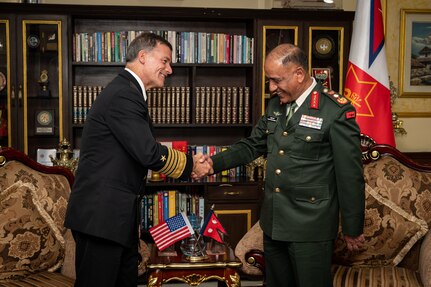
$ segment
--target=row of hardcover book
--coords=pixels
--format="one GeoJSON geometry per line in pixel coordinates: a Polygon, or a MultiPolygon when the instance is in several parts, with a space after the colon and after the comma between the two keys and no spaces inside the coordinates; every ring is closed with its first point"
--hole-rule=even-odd
{"type": "Polygon", "coordinates": [[[186,124],[190,123],[190,88],[182,86],[172,87],[155,88],[147,90],[147,101],[151,118],[154,124],[186,124]]]}
{"type": "MultiPolygon", "coordinates": [[[[195,87],[195,123],[200,124],[250,124],[250,87],[195,87]]],[[[190,97],[190,87],[178,86],[176,87],[168,87],[149,89],[147,95],[150,116],[155,124],[187,124],[191,123],[190,97]]],[[[88,112],[99,94],[103,90],[103,86],[73,86],[73,124],[83,124],[86,120],[88,112]]]]}
{"type": "Polygon", "coordinates": [[[202,124],[250,124],[250,87],[195,87],[196,99],[196,107],[195,122],[202,124]]]}
{"type": "Polygon", "coordinates": [[[91,108],[92,104],[96,99],[103,89],[103,86],[73,86],[73,124],[83,124],[87,117],[88,112],[91,108]]]}
{"type": "Polygon", "coordinates": [[[161,190],[153,194],[147,194],[142,197],[141,202],[141,224],[144,229],[148,229],[164,221],[169,218],[174,216],[181,212],[185,212],[189,218],[194,218],[190,222],[197,227],[201,224],[204,214],[204,197],[196,194],[183,193],[177,190],[161,190]]]}
{"type": "Polygon", "coordinates": [[[142,32],[153,32],[163,37],[170,42],[173,48],[172,63],[213,63],[236,64],[252,64],[254,56],[254,39],[243,35],[234,35],[222,33],[190,32],[166,31],[106,31],[108,32],[80,33],[74,33],[73,38],[73,61],[78,62],[125,62],[127,49],[128,45],[142,32]]]}

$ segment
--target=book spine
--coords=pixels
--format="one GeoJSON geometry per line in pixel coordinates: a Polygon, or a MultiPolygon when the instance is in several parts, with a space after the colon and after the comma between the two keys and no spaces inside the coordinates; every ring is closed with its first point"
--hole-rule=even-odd
{"type": "Polygon", "coordinates": [[[238,105],[238,92],[237,87],[231,87],[232,93],[232,100],[231,109],[232,123],[235,124],[239,121],[237,119],[238,117],[237,113],[238,105]]]}
{"type": "Polygon", "coordinates": [[[250,87],[244,87],[244,122],[245,124],[249,124],[250,122],[250,87]]]}
{"type": "Polygon", "coordinates": [[[238,87],[238,123],[241,124],[244,122],[244,98],[243,87],[238,87]]]}
{"type": "Polygon", "coordinates": [[[186,108],[185,109],[185,123],[190,123],[190,117],[191,119],[190,110],[190,101],[191,97],[190,92],[190,87],[186,87],[186,92],[185,99],[186,97],[185,104],[186,108]]]}
{"type": "Polygon", "coordinates": [[[178,191],[174,190],[169,190],[168,193],[168,212],[169,218],[174,216],[176,215],[177,207],[177,201],[176,199],[178,191]]]}
{"type": "Polygon", "coordinates": [[[74,124],[78,124],[78,86],[73,86],[73,122],[74,124]]]}
{"type": "Polygon", "coordinates": [[[153,195],[147,195],[147,199],[148,203],[147,202],[148,210],[147,214],[148,220],[147,218],[148,225],[148,229],[154,226],[153,220],[154,216],[153,208],[153,195]]]}
{"type": "Polygon", "coordinates": [[[163,192],[163,220],[166,221],[169,217],[169,195],[168,191],[164,191],[166,192],[163,192]]]}

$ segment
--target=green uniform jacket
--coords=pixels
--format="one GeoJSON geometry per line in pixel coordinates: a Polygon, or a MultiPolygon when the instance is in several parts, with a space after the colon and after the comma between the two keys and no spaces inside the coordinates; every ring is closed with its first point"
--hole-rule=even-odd
{"type": "Polygon", "coordinates": [[[248,163],[261,155],[267,155],[267,163],[264,199],[261,210],[260,224],[264,232],[274,240],[289,241],[318,241],[334,239],[337,235],[339,218],[341,218],[343,234],[357,236],[363,233],[365,198],[363,172],[360,145],[360,131],[355,119],[356,112],[353,106],[344,98],[338,95],[332,96],[323,92],[323,87],[318,83],[314,90],[296,112],[286,127],[286,104],[280,104],[278,96],[271,99],[265,113],[254,128],[250,136],[237,142],[226,151],[212,157],[215,173],[230,168],[248,163]]]}

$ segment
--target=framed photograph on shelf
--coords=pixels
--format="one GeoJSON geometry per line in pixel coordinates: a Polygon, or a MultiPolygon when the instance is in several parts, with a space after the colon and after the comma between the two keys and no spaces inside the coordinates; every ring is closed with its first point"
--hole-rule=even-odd
{"type": "Polygon", "coordinates": [[[312,68],[312,75],[316,80],[318,82],[322,83],[322,85],[330,90],[332,89],[331,82],[331,73],[329,68],[312,68]]]}
{"type": "Polygon", "coordinates": [[[54,133],[54,110],[52,109],[45,109],[43,110],[37,110],[35,113],[35,134],[38,135],[53,135],[54,133]]]}
{"type": "Polygon", "coordinates": [[[431,10],[421,10],[401,9],[401,17],[399,69],[399,86],[400,96],[405,97],[431,97],[431,45],[427,41],[431,37],[431,32],[429,28],[431,25],[431,10]]]}

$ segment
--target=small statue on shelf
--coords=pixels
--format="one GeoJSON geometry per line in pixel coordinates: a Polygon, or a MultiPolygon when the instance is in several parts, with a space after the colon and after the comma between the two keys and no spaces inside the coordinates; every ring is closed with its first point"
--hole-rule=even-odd
{"type": "Polygon", "coordinates": [[[70,169],[74,174],[76,169],[78,161],[78,158],[73,158],[73,151],[71,150],[71,146],[69,142],[64,138],[59,144],[56,152],[56,156],[55,160],[50,154],[51,161],[52,161],[54,166],[60,166],[65,167],[69,169],[70,169]]]}

